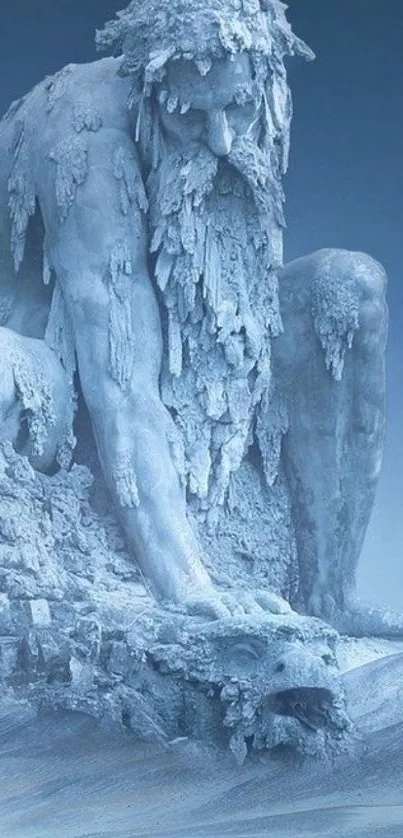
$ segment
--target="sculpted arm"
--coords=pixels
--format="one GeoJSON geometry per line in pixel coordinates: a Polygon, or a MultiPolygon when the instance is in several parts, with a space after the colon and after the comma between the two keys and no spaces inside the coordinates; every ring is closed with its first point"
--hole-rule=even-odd
{"type": "Polygon", "coordinates": [[[92,420],[100,462],[129,544],[147,577],[152,581],[159,594],[177,600],[186,600],[189,586],[209,586],[209,579],[197,556],[197,547],[186,519],[185,501],[173,457],[171,420],[160,399],[159,384],[162,344],[159,310],[147,269],[145,219],[141,207],[145,200],[131,138],[119,128],[109,128],[90,135],[82,182],[68,193],[69,146],[56,148],[52,167],[43,167],[39,191],[49,255],[56,274],[72,330],[82,391],[92,420]],[[63,201],[66,196],[70,205],[67,211],[63,201]]]}

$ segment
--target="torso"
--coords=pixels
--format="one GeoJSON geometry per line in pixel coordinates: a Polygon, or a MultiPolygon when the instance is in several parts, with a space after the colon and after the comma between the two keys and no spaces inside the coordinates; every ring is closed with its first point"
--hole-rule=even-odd
{"type": "Polygon", "coordinates": [[[16,276],[11,249],[12,230],[9,205],[10,182],[16,162],[20,166],[26,160],[26,172],[35,182],[35,191],[39,192],[46,187],[46,172],[55,165],[51,158],[52,150],[69,137],[89,136],[91,132],[112,127],[131,132],[132,128],[127,103],[130,90],[130,81],[117,75],[121,59],[107,58],[90,64],[68,65],[53,76],[45,79],[22,99],[14,103],[0,123],[0,326],[5,325],[27,336],[43,337],[52,293],[43,285],[43,231],[39,207],[29,223],[24,259],[16,276]]]}

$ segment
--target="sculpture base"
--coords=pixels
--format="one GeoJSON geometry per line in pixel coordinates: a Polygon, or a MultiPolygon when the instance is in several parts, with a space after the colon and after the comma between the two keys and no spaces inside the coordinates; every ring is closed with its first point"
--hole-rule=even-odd
{"type": "Polygon", "coordinates": [[[140,739],[167,743],[180,737],[192,737],[229,748],[241,763],[250,749],[265,749],[287,744],[310,754],[339,746],[348,728],[335,658],[338,635],[321,621],[291,613],[209,622],[190,617],[174,607],[157,605],[125,550],[117,524],[111,516],[97,514],[90,500],[92,476],[86,467],[78,466],[50,477],[35,473],[26,461],[6,445],[0,449],[1,544],[0,607],[0,676],[5,693],[41,706],[83,711],[110,727],[130,727],[140,739]]]}

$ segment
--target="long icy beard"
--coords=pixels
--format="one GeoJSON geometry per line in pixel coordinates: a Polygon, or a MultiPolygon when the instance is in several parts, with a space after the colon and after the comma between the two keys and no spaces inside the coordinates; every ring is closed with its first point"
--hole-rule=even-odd
{"type": "Polygon", "coordinates": [[[252,439],[252,430],[255,408],[270,384],[270,338],[280,332],[276,269],[282,261],[282,188],[270,176],[265,155],[247,140],[236,143],[228,159],[219,161],[207,148],[190,149],[186,156],[169,147],[160,148],[160,160],[149,176],[147,190],[150,203],[151,253],[155,254],[155,280],[161,292],[166,313],[166,332],[167,350],[161,380],[162,397],[167,407],[172,410],[184,441],[186,483],[191,493],[212,503],[222,503],[229,485],[230,474],[238,468],[252,439]]]}

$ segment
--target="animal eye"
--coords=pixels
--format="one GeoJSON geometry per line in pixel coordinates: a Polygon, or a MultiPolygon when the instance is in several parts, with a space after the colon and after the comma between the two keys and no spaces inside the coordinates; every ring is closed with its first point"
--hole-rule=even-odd
{"type": "Polygon", "coordinates": [[[238,660],[241,658],[247,660],[259,660],[259,654],[258,650],[253,647],[250,643],[246,642],[241,642],[232,647],[231,651],[234,658],[238,660]]]}
{"type": "Polygon", "coordinates": [[[326,654],[322,655],[322,659],[326,665],[330,665],[334,664],[334,657],[329,653],[324,653],[326,654]]]}

